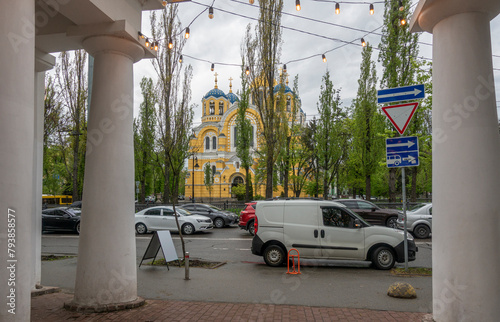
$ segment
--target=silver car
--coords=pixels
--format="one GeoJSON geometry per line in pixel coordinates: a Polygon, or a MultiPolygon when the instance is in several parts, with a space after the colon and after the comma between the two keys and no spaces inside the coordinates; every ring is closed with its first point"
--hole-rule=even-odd
{"type": "MultiPolygon", "coordinates": [[[[407,227],[408,231],[412,233],[416,238],[427,238],[431,235],[432,229],[432,203],[427,203],[425,204],[420,204],[415,207],[409,211],[407,211],[407,227]]],[[[399,214],[397,222],[397,228],[404,229],[403,215],[399,214]]]]}

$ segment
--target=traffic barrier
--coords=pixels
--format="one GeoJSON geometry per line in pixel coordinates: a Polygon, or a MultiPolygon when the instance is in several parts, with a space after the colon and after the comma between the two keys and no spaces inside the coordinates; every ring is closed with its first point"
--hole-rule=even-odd
{"type": "Polygon", "coordinates": [[[287,274],[301,274],[300,271],[300,257],[299,252],[297,249],[293,248],[288,251],[287,261],[287,265],[288,271],[287,269],[287,274]],[[292,271],[290,271],[290,261],[292,261],[292,271]],[[297,258],[297,271],[296,269],[295,262],[295,258],[297,258]],[[293,251],[294,251],[298,254],[289,254],[293,251]]]}

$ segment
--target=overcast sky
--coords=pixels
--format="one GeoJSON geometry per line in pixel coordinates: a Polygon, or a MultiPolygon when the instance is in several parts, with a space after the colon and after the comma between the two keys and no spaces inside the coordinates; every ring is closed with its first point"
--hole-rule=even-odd
{"type": "MultiPolygon", "coordinates": [[[[308,120],[317,114],[317,104],[323,75],[329,69],[335,88],[341,88],[341,98],[344,105],[350,105],[357,92],[357,82],[360,73],[361,51],[360,41],[362,37],[375,48],[379,46],[384,7],[383,3],[374,3],[375,15],[369,15],[369,3],[359,4],[340,3],[341,14],[335,15],[335,3],[330,1],[301,0],[302,11],[295,11],[295,0],[285,0],[282,19],[283,33],[282,37],[283,41],[280,61],[287,64],[287,70],[292,88],[295,75],[299,75],[299,94],[308,120]],[[321,55],[326,52],[327,63],[322,62],[321,55]],[[291,62],[311,56],[315,57],[297,62],[291,62]],[[352,41],[354,42],[335,50],[331,50],[352,41]],[[376,29],[375,34],[367,34],[376,29]],[[306,20],[299,17],[311,19],[306,20]]],[[[208,11],[200,15],[190,26],[191,36],[184,47],[183,54],[215,63],[215,72],[210,71],[210,63],[202,62],[185,57],[184,63],[193,65],[192,103],[198,104],[194,120],[195,126],[201,122],[201,99],[214,85],[214,73],[218,73],[218,88],[229,93],[229,78],[233,78],[233,92],[237,93],[240,88],[240,67],[224,66],[216,63],[237,64],[241,63],[240,50],[246,27],[249,23],[255,26],[258,15],[258,0],[251,6],[247,0],[216,0],[214,4],[214,19],[208,19],[208,11]]],[[[500,106],[500,33],[500,15],[491,22],[492,44],[493,58],[494,73],[496,87],[497,107],[500,106]]],[[[214,0],[197,0],[179,4],[179,17],[183,28],[189,25],[197,15],[211,5],[214,0]]],[[[142,98],[139,84],[142,76],[157,78],[150,60],[142,60],[134,65],[135,103],[136,115],[142,98]]],[[[432,46],[419,44],[419,56],[432,59],[432,46]]],[[[149,12],[144,12],[142,30],[146,35],[150,35],[149,12]]],[[[377,63],[377,75],[380,80],[382,72],[381,65],[378,61],[379,50],[374,50],[373,60],[377,63]]],[[[422,33],[419,41],[423,43],[432,43],[432,34],[422,33]]],[[[418,1],[414,0],[412,7],[412,13],[418,1]]]]}

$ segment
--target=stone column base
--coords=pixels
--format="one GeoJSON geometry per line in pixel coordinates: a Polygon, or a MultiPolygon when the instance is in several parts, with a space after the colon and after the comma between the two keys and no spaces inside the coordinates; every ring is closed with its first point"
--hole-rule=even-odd
{"type": "Polygon", "coordinates": [[[142,306],[146,303],[145,299],[139,297],[135,300],[130,302],[120,303],[115,303],[100,305],[93,305],[87,306],[72,302],[64,303],[64,308],[70,311],[85,313],[103,313],[124,310],[137,308],[142,306]]]}

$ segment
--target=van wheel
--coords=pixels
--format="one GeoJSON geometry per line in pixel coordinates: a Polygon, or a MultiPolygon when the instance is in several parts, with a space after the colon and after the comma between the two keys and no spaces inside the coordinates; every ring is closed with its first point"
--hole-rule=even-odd
{"type": "Polygon", "coordinates": [[[278,267],[282,266],[285,261],[285,253],[281,246],[275,245],[271,245],[266,248],[264,252],[264,259],[267,265],[273,267],[278,267]]]}
{"type": "Polygon", "coordinates": [[[394,266],[395,262],[395,257],[394,252],[390,248],[383,246],[378,248],[374,251],[374,252],[372,256],[372,262],[375,266],[377,269],[384,270],[388,270],[392,268],[394,266]]]}
{"type": "Polygon", "coordinates": [[[248,225],[248,231],[250,234],[250,235],[254,236],[255,234],[255,230],[254,221],[251,221],[248,225]]]}
{"type": "Polygon", "coordinates": [[[417,225],[413,231],[414,234],[416,238],[424,239],[429,237],[430,233],[430,229],[428,226],[421,224],[422,225],[417,225]]]}

